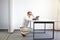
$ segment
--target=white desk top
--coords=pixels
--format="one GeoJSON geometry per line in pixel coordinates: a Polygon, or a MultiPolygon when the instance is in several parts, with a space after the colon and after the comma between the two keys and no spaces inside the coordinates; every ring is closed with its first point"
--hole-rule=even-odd
{"type": "Polygon", "coordinates": [[[41,21],[46,22],[54,22],[56,20],[35,20],[32,22],[36,22],[34,21],[38,22],[40,21],[43,22],[41,21]]]}

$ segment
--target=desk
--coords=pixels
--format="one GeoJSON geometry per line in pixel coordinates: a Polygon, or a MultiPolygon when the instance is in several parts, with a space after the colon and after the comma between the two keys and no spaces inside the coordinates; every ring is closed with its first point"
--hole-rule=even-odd
{"type": "MultiPolygon", "coordinates": [[[[37,39],[34,38],[34,31],[36,30],[34,28],[35,28],[35,25],[36,23],[44,23],[46,28],[46,24],[53,24],[53,30],[52,31],[53,33],[52,33],[53,35],[52,35],[52,38],[43,38],[43,39],[54,39],[54,21],[38,21],[38,20],[33,22],[33,40],[37,40],[37,39]]],[[[39,39],[38,40],[39,40],[39,39]]]]}

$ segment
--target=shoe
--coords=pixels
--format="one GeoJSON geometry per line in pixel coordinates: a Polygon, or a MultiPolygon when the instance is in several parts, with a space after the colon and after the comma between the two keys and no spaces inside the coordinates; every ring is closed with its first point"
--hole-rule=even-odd
{"type": "Polygon", "coordinates": [[[22,34],[21,34],[24,38],[26,35],[22,34]]]}

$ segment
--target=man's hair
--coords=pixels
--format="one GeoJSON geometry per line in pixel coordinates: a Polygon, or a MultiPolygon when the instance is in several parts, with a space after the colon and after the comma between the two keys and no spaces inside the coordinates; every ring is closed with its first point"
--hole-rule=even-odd
{"type": "Polygon", "coordinates": [[[28,11],[27,14],[32,13],[31,11],[28,11]]]}

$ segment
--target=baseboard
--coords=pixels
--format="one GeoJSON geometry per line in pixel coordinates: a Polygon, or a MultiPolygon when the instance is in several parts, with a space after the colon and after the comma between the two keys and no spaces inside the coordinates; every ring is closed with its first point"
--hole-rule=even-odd
{"type": "MultiPolygon", "coordinates": [[[[8,31],[8,29],[0,29],[0,31],[8,31]]],[[[20,31],[20,29],[16,29],[13,31],[20,31]]],[[[47,31],[51,31],[53,29],[46,29],[47,31]]],[[[38,29],[36,30],[40,30],[40,31],[44,29],[38,29]]],[[[60,30],[53,30],[56,31],[60,31],[60,30]]]]}
{"type": "MultiPolygon", "coordinates": [[[[45,29],[36,29],[36,31],[43,31],[45,29]]],[[[54,29],[46,29],[46,31],[51,31],[54,29]]],[[[20,29],[16,29],[13,31],[20,31],[20,29]]],[[[57,31],[57,30],[53,30],[55,31],[57,31]]]]}
{"type": "Polygon", "coordinates": [[[56,31],[60,31],[60,30],[53,30],[56,31]]]}
{"type": "Polygon", "coordinates": [[[16,29],[13,31],[20,31],[20,29],[16,29]]]}
{"type": "Polygon", "coordinates": [[[8,31],[8,29],[0,29],[0,31],[8,31]]]}

